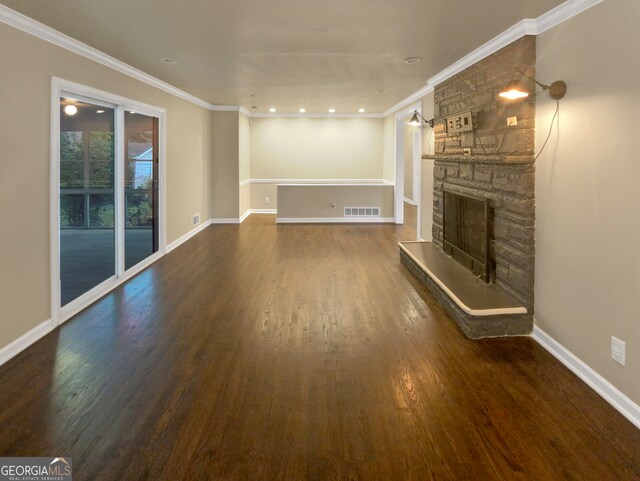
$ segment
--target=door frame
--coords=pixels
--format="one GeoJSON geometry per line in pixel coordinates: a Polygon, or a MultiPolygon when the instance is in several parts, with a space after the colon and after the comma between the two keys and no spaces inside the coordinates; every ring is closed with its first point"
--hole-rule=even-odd
{"type": "MultiPolygon", "coordinates": [[[[395,182],[394,219],[396,224],[404,224],[404,156],[405,149],[404,140],[404,126],[415,110],[421,115],[422,113],[422,103],[418,102],[399,111],[395,115],[395,172],[396,170],[395,182]]],[[[422,199],[421,190],[421,178],[422,164],[421,159],[423,126],[421,125],[412,138],[412,152],[414,179],[414,201],[417,206],[417,240],[420,240],[422,199]],[[418,189],[415,188],[417,181],[418,189]]]]}
{"type": "Polygon", "coordinates": [[[154,106],[81,84],[56,77],[51,77],[50,159],[50,254],[51,318],[54,325],[59,325],[147,267],[166,252],[166,197],[165,193],[166,167],[166,109],[154,106]],[[65,306],[61,306],[60,259],[59,183],[60,167],[60,97],[64,94],[68,94],[78,99],[99,105],[103,104],[115,110],[114,129],[115,136],[114,175],[114,225],[116,250],[115,254],[116,258],[115,274],[80,296],[65,306]],[[124,114],[125,110],[134,110],[138,113],[158,118],[159,171],[158,186],[159,217],[158,222],[159,250],[128,270],[124,270],[124,207],[125,203],[124,180],[124,114]]]}

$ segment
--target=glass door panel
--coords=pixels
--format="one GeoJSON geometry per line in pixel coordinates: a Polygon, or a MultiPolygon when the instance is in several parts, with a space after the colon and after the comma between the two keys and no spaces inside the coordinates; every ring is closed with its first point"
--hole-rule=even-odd
{"type": "Polygon", "coordinates": [[[125,269],[131,268],[157,251],[159,247],[158,206],[158,119],[131,111],[126,111],[124,119],[125,135],[125,222],[124,253],[125,269]]]}
{"type": "Polygon", "coordinates": [[[115,255],[114,182],[115,161],[114,137],[115,109],[62,97],[60,101],[60,192],[59,215],[61,306],[64,306],[116,274],[115,255]]]}

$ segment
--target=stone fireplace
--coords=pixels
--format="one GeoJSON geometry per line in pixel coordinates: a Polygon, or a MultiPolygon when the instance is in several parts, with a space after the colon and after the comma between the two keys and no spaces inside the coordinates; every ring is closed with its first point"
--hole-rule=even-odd
{"type": "Polygon", "coordinates": [[[518,327],[511,329],[506,318],[497,328],[480,329],[475,333],[467,328],[473,320],[455,318],[470,338],[497,335],[524,334],[531,329],[534,301],[534,281],[535,171],[534,160],[535,138],[535,94],[521,101],[510,102],[501,100],[497,94],[512,78],[516,67],[534,78],[536,52],[534,36],[525,36],[438,85],[434,93],[435,139],[434,162],[433,246],[465,264],[481,282],[489,281],[497,289],[526,310],[527,321],[517,320],[518,327]],[[470,112],[472,129],[460,132],[450,118],[470,112]],[[464,219],[458,227],[444,226],[445,218],[451,219],[465,212],[473,213],[474,219],[464,219]],[[464,202],[461,208],[459,199],[472,199],[464,202]]]}

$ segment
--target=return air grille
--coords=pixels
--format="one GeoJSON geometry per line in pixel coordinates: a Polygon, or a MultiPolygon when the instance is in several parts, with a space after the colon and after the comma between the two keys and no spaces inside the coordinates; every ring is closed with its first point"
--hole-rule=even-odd
{"type": "Polygon", "coordinates": [[[369,217],[373,216],[380,217],[380,207],[344,207],[344,217],[369,217]]]}

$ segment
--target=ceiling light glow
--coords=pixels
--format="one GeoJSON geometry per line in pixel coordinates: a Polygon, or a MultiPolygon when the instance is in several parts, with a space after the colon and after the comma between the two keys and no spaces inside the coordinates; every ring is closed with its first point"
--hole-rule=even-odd
{"type": "Polygon", "coordinates": [[[274,113],[277,111],[275,108],[271,108],[270,107],[269,112],[274,113]]]}
{"type": "Polygon", "coordinates": [[[334,113],[336,112],[335,108],[331,108],[327,111],[330,113],[334,113]]]}
{"type": "Polygon", "coordinates": [[[76,115],[78,111],[78,108],[74,105],[66,105],[64,108],[65,115],[66,114],[70,116],[76,115]]]}
{"type": "Polygon", "coordinates": [[[364,113],[365,111],[365,109],[363,108],[361,108],[357,111],[360,113],[364,113]]]}
{"type": "Polygon", "coordinates": [[[300,108],[299,111],[301,113],[305,113],[306,111],[306,109],[304,108],[300,108]]]}

